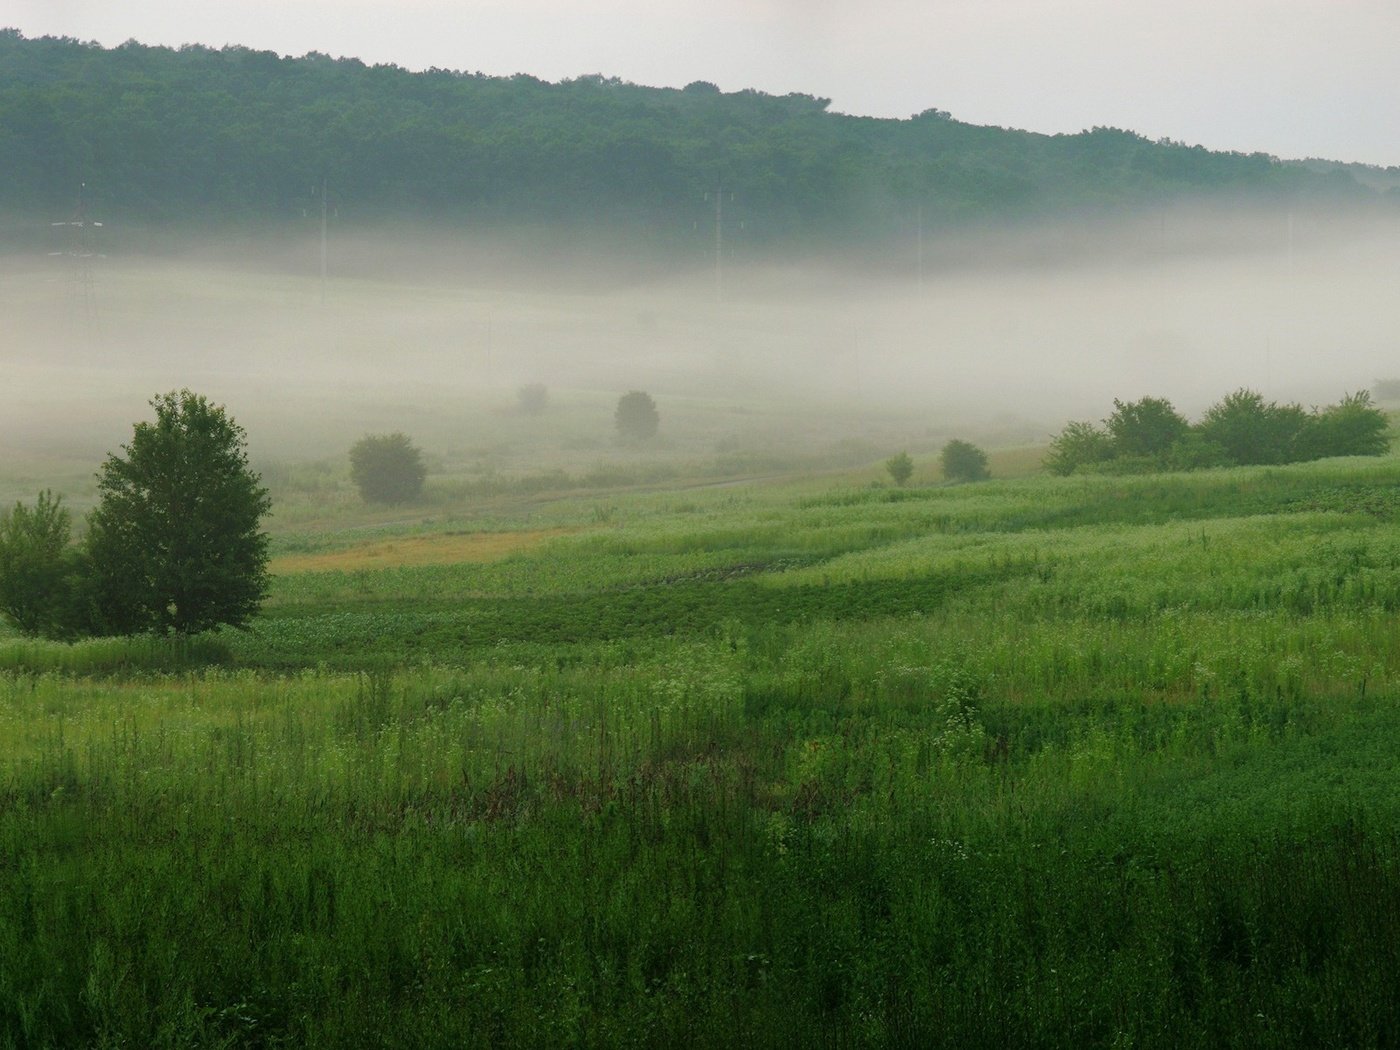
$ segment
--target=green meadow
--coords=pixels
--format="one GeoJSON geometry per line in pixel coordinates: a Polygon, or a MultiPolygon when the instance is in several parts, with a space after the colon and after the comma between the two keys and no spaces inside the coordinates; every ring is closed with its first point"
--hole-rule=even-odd
{"type": "Polygon", "coordinates": [[[251,629],[181,642],[100,640],[65,646],[0,636],[0,1045],[18,1047],[526,1046],[1370,1047],[1400,1039],[1400,458],[1136,477],[1022,477],[961,486],[880,487],[870,471],[752,481],[508,491],[479,514],[473,492],[377,524],[306,485],[275,519],[273,592],[251,629]]]}

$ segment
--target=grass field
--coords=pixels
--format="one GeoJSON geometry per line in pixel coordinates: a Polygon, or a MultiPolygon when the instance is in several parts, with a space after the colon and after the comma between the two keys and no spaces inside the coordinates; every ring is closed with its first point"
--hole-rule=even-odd
{"type": "MultiPolygon", "coordinates": [[[[69,646],[0,638],[0,1046],[704,1046],[1371,1047],[1400,1040],[1400,458],[1133,478],[1025,476],[966,486],[871,487],[876,471],[711,485],[504,491],[475,518],[465,505],[434,504],[376,522],[308,485],[276,526],[273,594],[251,630],[186,643],[98,641],[69,646]]],[[[1027,455],[1011,452],[1001,473],[1025,473],[1027,455]]]]}

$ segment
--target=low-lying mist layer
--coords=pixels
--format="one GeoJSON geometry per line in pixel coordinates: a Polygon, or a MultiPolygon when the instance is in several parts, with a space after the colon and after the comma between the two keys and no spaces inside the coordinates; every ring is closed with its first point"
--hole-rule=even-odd
{"type": "Polygon", "coordinates": [[[86,461],[118,445],[153,393],[187,386],[223,403],[247,429],[255,455],[268,462],[338,457],[365,431],[408,430],[434,460],[435,469],[585,470],[618,457],[611,412],[621,391],[644,388],[658,400],[661,436],[646,454],[702,458],[744,450],[813,452],[852,440],[870,443],[871,454],[961,433],[1000,445],[1044,440],[1071,417],[1092,417],[1115,397],[1163,396],[1192,416],[1228,390],[1247,385],[1271,397],[1321,404],[1395,374],[1400,250],[1396,221],[1257,213],[1228,221],[1219,214],[1164,213],[1091,228],[1044,227],[1016,236],[925,243],[921,268],[911,245],[883,260],[756,261],[742,253],[639,280],[616,255],[590,257],[588,245],[561,244],[553,256],[466,240],[335,236],[329,245],[330,277],[322,286],[311,254],[284,244],[189,252],[179,258],[10,256],[0,272],[0,449],[86,461]],[[538,417],[519,412],[516,390],[529,382],[547,384],[549,408],[538,417]]]}

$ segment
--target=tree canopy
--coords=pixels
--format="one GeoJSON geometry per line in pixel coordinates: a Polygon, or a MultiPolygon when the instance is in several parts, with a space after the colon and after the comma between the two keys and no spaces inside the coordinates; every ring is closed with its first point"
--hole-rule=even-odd
{"type": "Polygon", "coordinates": [[[1166,399],[1145,397],[1136,402],[1114,401],[1115,412],[1104,422],[1117,454],[1125,456],[1162,456],[1187,433],[1189,423],[1166,399]]]}
{"type": "Polygon", "coordinates": [[[437,69],[421,72],[312,53],[296,58],[240,47],[150,47],[131,42],[110,49],[65,38],[32,38],[0,30],[0,212],[49,220],[70,210],[82,182],[93,211],[125,224],[216,222],[314,225],[321,207],[315,193],[326,178],[341,222],[416,218],[494,228],[572,224],[691,250],[710,217],[703,195],[721,185],[736,194],[731,213],[755,243],[908,237],[917,210],[929,226],[1093,207],[1116,208],[1208,193],[1372,197],[1347,170],[1314,171],[1260,154],[1214,152],[1107,127],[1055,136],[966,124],[933,107],[903,121],[830,113],[827,100],[803,94],[776,96],[752,90],[725,92],[699,80],[683,89],[651,88],[595,74],[551,84],[527,75],[500,77],[437,69]]]}
{"type": "Polygon", "coordinates": [[[247,464],[244,431],[219,407],[186,390],[154,397],[155,421],[137,423],[124,455],[111,454],[98,473],[99,504],[88,518],[87,551],[92,593],[101,627],[113,633],[196,633],[223,625],[244,626],[257,610],[267,590],[267,537],[259,525],[270,507],[269,496],[247,464]]]}

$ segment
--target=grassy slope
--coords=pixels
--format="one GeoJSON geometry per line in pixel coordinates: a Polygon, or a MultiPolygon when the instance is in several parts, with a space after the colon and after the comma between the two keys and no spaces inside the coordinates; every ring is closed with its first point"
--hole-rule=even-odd
{"type": "MultiPolygon", "coordinates": [[[[1393,744],[1400,726],[1400,546],[1393,540],[1400,462],[1390,459],[1165,477],[1022,480],[902,491],[823,480],[584,497],[555,505],[540,527],[573,529],[495,560],[283,575],[258,626],[194,652],[0,644],[0,859],[0,1045],[349,1045],[565,1044],[1363,1046],[1395,1038],[1400,967],[1400,782],[1393,744]]],[[[284,549],[325,549],[315,536],[284,534],[284,549]]]]}

